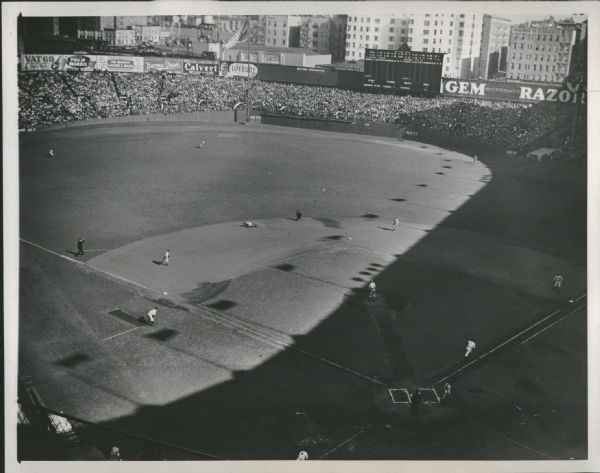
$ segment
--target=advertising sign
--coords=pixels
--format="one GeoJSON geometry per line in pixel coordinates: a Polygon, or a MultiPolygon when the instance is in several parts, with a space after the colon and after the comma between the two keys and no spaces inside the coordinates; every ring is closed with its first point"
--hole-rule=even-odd
{"type": "Polygon", "coordinates": [[[27,54],[21,56],[21,69],[25,71],[49,71],[58,69],[61,56],[60,55],[42,54],[27,54]]]}
{"type": "Polygon", "coordinates": [[[155,58],[146,57],[144,60],[144,72],[163,72],[178,73],[182,73],[182,60],[175,58],[155,58]]]}
{"type": "Polygon", "coordinates": [[[220,75],[227,77],[246,77],[255,78],[258,73],[258,68],[256,64],[221,61],[220,68],[220,75]]]}
{"type": "Polygon", "coordinates": [[[124,56],[98,56],[97,68],[101,70],[105,70],[113,72],[144,72],[144,61],[142,57],[124,56]]]}
{"type": "MultiPolygon", "coordinates": [[[[443,79],[442,84],[441,91],[443,95],[485,99],[493,99],[534,103],[545,101],[550,102],[573,103],[577,103],[580,91],[580,84],[553,85],[536,83],[520,83],[472,80],[443,79]]],[[[585,101],[585,94],[582,100],[585,101]]]]}
{"type": "Polygon", "coordinates": [[[88,71],[92,71],[96,69],[97,58],[96,56],[82,55],[71,55],[69,56],[62,56],[61,61],[61,70],[69,70],[88,71]]]}
{"type": "Polygon", "coordinates": [[[218,72],[218,62],[211,60],[193,60],[183,59],[183,72],[191,74],[205,74],[216,75],[218,72]]]}

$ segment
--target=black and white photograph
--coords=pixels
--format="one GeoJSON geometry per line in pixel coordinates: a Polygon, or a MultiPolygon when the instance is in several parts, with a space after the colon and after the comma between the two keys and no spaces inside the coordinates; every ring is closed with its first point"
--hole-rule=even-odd
{"type": "Polygon", "coordinates": [[[5,442],[6,471],[192,471],[386,471],[598,471],[598,305],[592,290],[597,267],[598,179],[598,123],[593,107],[599,81],[593,70],[599,54],[597,2],[160,2],[3,2],[3,116],[5,442]]]}

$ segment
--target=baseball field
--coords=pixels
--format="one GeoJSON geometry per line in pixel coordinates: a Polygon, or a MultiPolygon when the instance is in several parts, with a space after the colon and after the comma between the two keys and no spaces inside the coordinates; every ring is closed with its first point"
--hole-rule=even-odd
{"type": "Polygon", "coordinates": [[[351,460],[563,460],[587,458],[586,163],[520,160],[481,152],[476,163],[469,154],[412,141],[262,125],[220,123],[158,122],[84,126],[36,132],[20,138],[20,261],[19,370],[30,377],[47,407],[73,416],[226,459],[294,459],[301,449],[312,459],[351,460]],[[421,387],[424,401],[412,416],[407,394],[421,387]],[[146,312],[157,306],[155,325],[143,323],[146,312]],[[85,239],[84,254],[77,256],[77,239],[85,239]],[[564,276],[561,289],[553,288],[554,275],[564,276]],[[468,340],[476,341],[476,349],[464,356],[468,340]],[[369,298],[369,281],[376,282],[376,297],[369,298]],[[442,400],[445,383],[451,384],[451,394],[442,400]],[[171,251],[168,265],[161,263],[166,250],[171,251]]]}

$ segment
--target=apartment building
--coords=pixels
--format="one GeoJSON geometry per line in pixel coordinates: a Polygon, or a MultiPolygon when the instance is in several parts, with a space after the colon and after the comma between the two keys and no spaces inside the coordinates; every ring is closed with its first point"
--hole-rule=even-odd
{"type": "Polygon", "coordinates": [[[479,69],[479,55],[481,44],[483,14],[447,13],[418,13],[399,16],[390,15],[382,16],[349,16],[346,29],[346,60],[364,60],[364,49],[370,48],[396,50],[403,44],[407,44],[413,51],[444,53],[443,76],[469,78],[477,77],[479,69]]]}
{"type": "Polygon", "coordinates": [[[547,20],[514,25],[511,32],[507,63],[507,79],[534,81],[557,83],[562,82],[569,73],[576,36],[576,24],[572,22],[558,22],[551,18],[547,20]]]}
{"type": "Polygon", "coordinates": [[[510,41],[511,21],[500,17],[484,14],[483,21],[481,45],[481,49],[479,57],[479,78],[484,79],[492,78],[500,74],[506,74],[506,58],[508,47],[510,41]]]}
{"type": "Polygon", "coordinates": [[[324,15],[312,15],[302,17],[299,35],[299,47],[312,50],[321,54],[331,54],[333,61],[343,61],[345,56],[346,30],[346,15],[340,15],[330,16],[324,15]]]}
{"type": "Polygon", "coordinates": [[[274,16],[266,16],[265,19],[266,23],[265,28],[265,45],[270,46],[293,47],[299,47],[300,27],[302,20],[302,16],[284,15],[276,15],[274,16]]]}
{"type": "Polygon", "coordinates": [[[115,37],[114,44],[118,46],[136,46],[135,29],[116,29],[115,32],[115,37]]]}

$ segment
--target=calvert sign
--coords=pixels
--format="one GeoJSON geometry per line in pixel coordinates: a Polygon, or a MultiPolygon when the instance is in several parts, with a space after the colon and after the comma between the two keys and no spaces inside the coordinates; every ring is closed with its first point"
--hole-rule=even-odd
{"type": "Polygon", "coordinates": [[[209,60],[187,60],[183,59],[183,69],[184,73],[197,74],[210,74],[215,75],[218,71],[218,62],[209,60]]]}
{"type": "MultiPolygon", "coordinates": [[[[581,85],[568,83],[564,86],[560,85],[551,85],[536,83],[522,83],[468,80],[442,79],[441,92],[444,95],[466,97],[480,99],[492,99],[535,103],[543,101],[551,102],[572,103],[577,103],[579,96],[581,85]]],[[[585,104],[585,91],[581,102],[585,104]]]]}

